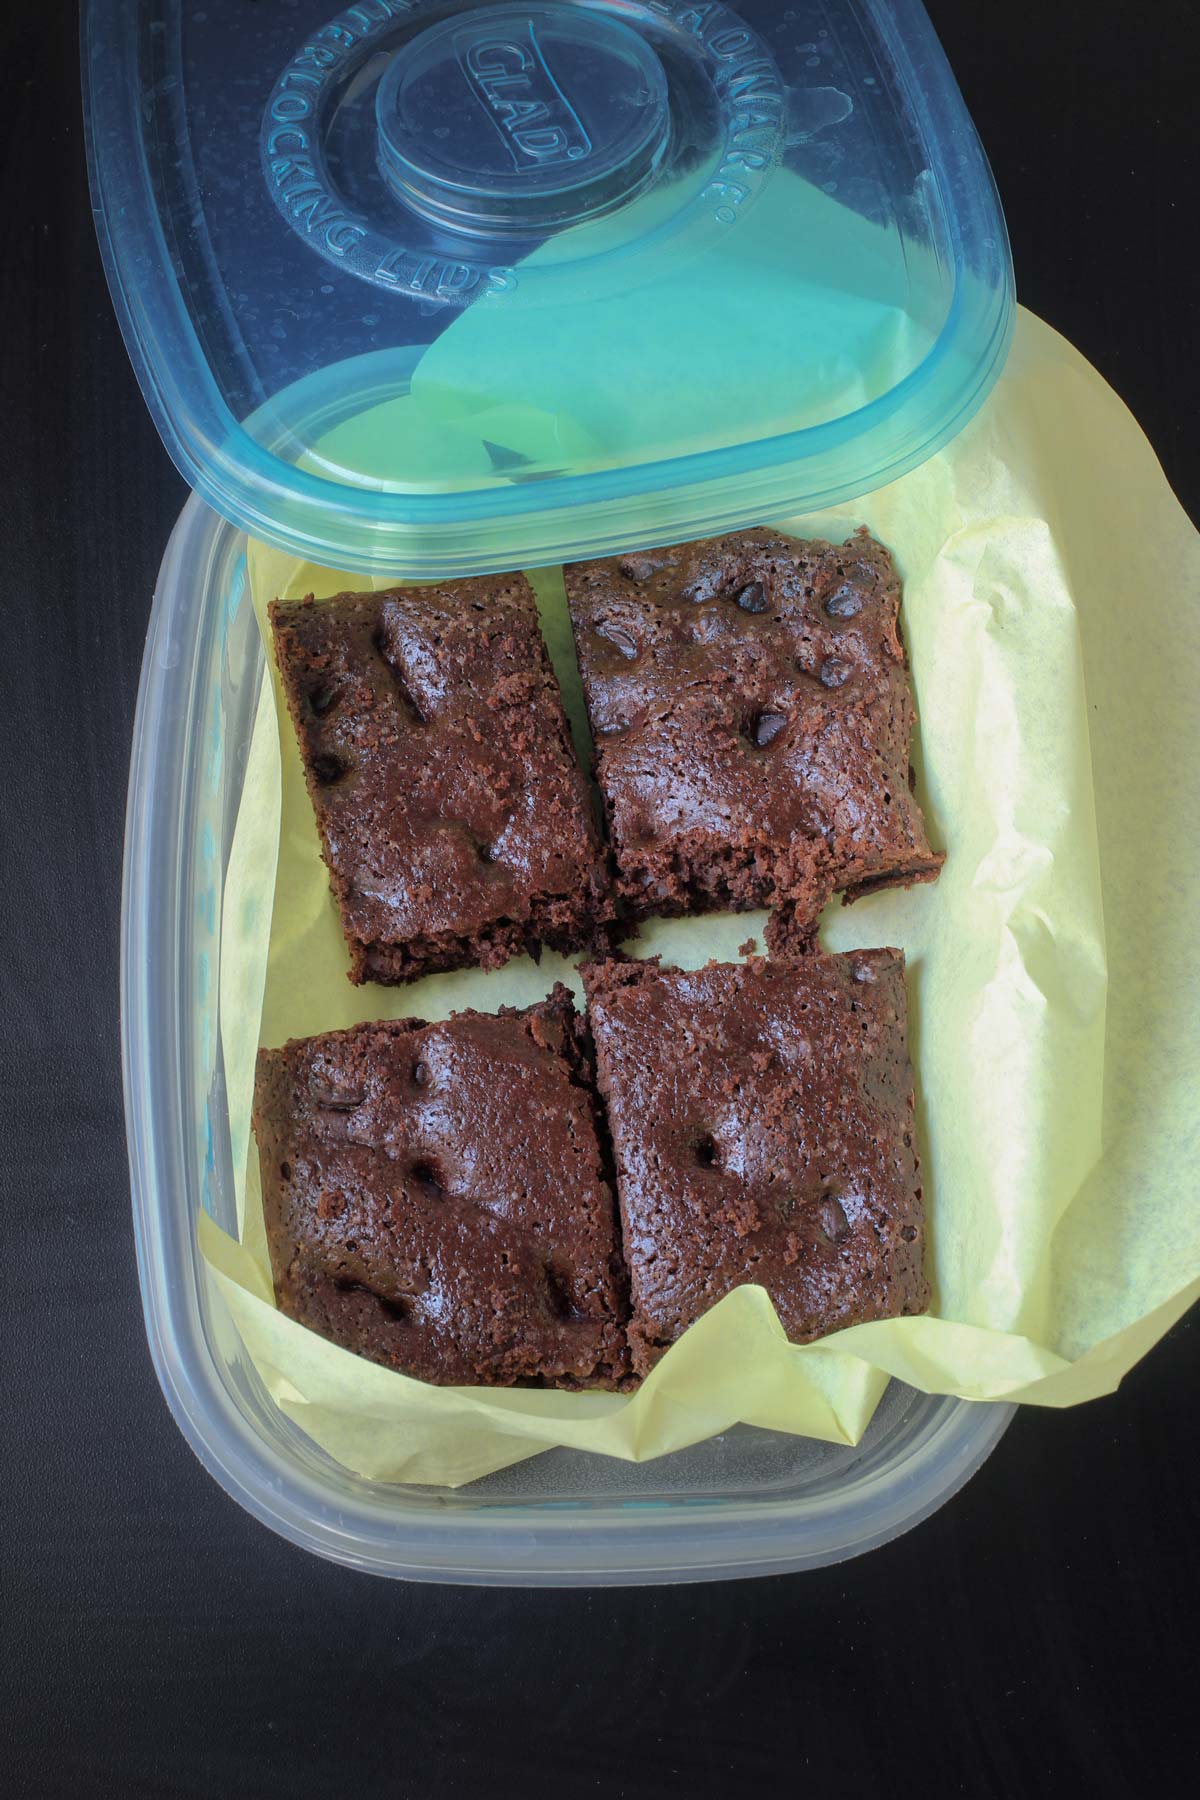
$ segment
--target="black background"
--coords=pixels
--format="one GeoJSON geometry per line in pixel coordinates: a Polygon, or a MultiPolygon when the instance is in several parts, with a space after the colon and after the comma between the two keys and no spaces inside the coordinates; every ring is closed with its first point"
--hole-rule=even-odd
{"type": "MultiPolygon", "coordinates": [[[[1196,1779],[1198,1557],[1194,1428],[1198,1329],[1185,1320],[1108,1399],[1062,1414],[1025,1409],[968,1490],[911,1535],[853,1564],[796,1577],[668,1590],[517,1593],[390,1584],[346,1573],[291,1548],[242,1513],[194,1462],[160,1398],[144,1343],[131,1236],[118,1068],[117,933],[126,764],[145,624],[160,554],[184,498],[129,369],[99,268],[84,177],[73,9],[2,1],[0,259],[3,858],[0,1115],[5,1169],[3,1621],[10,1791],[21,1796],[311,1796],[724,1793],[754,1783],[790,1791],[1036,1796],[1074,1785],[1090,1796],[1175,1795],[1196,1779]]],[[[1194,259],[1196,44],[1191,0],[932,0],[932,12],[992,160],[1011,228],[1021,299],[1076,342],[1132,406],[1194,517],[1200,496],[1194,259]]]]}

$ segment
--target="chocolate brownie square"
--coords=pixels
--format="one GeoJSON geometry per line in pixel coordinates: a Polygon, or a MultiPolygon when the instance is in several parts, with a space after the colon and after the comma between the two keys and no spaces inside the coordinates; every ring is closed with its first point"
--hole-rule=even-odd
{"type": "Polygon", "coordinates": [[[822,904],[839,888],[850,898],[877,886],[933,879],[944,858],[931,850],[912,790],[909,756],[914,710],[898,623],[900,586],[887,551],[862,531],[842,546],[791,540],[769,530],[753,530],[673,548],[570,566],[564,575],[622,897],[634,917],[712,909],[777,908],[767,935],[771,948],[806,947],[822,904]]]}
{"type": "Polygon", "coordinates": [[[735,1286],[758,1282],[769,1292],[788,1338],[802,1343],[850,1324],[924,1311],[930,1294],[922,1270],[924,1219],[908,1056],[903,956],[886,949],[680,970],[649,961],[605,963],[584,968],[600,1091],[607,1106],[632,1294],[631,1352],[635,1372],[643,1375],[686,1328],[735,1286]]]}
{"type": "Polygon", "coordinates": [[[612,914],[605,863],[586,781],[574,754],[559,691],[539,632],[535,596],[519,574],[442,586],[273,603],[270,612],[276,655],[349,951],[351,980],[400,983],[434,971],[475,964],[492,969],[526,948],[579,949],[612,914]]]}
{"type": "Polygon", "coordinates": [[[547,1001],[522,1011],[462,1012],[437,1025],[414,1019],[358,1026],[259,1051],[253,1121],[259,1149],[265,1220],[278,1304],[292,1318],[368,1359],[434,1383],[614,1387],[627,1373],[624,1291],[614,1201],[599,1146],[586,1038],[567,989],[559,984],[547,1001]]]}

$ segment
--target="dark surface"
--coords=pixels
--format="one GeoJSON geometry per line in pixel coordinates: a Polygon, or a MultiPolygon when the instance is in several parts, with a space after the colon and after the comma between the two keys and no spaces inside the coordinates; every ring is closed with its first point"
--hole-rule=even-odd
{"type": "MultiPolygon", "coordinates": [[[[116,946],[126,761],[146,616],[161,550],[183,498],[131,377],[99,272],[84,183],[73,20],[66,6],[4,8],[3,208],[0,212],[0,482],[6,547],[2,846],[7,883],[0,979],[3,1031],[5,1477],[2,1528],[7,1791],[25,1797],[282,1797],[669,1794],[763,1792],[877,1794],[1160,1796],[1187,1792],[1196,1776],[1196,1323],[1181,1324],[1108,1399],[1064,1414],[1026,1410],[969,1488],[917,1532],[856,1563],[801,1577],[673,1590],[534,1594],[393,1586],[351,1575],[292,1549],[237,1510],[194,1461],[159,1395],[143,1339],[129,1219],[117,1052],[116,946]]],[[[1200,501],[1193,282],[1185,275],[1194,220],[1195,35],[1190,1],[934,0],[932,10],[991,155],[1010,220],[1023,299],[1073,339],[1130,402],[1191,508],[1200,501]]]]}
{"type": "Polygon", "coordinates": [[[750,1279],[767,1289],[787,1337],[799,1343],[857,1323],[926,1311],[930,1291],[923,1273],[925,1225],[908,1055],[904,958],[892,949],[841,956],[808,956],[793,965],[758,959],[685,971],[640,961],[604,963],[584,972],[598,1077],[612,1139],[632,1304],[629,1338],[635,1372],[645,1373],[688,1327],[733,1288],[750,1279]]]}

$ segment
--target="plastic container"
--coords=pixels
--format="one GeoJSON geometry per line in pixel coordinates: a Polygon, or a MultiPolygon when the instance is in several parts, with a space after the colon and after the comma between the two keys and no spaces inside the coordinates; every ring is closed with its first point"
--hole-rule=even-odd
{"type": "Polygon", "coordinates": [[[995,381],[1010,340],[1014,297],[1006,235],[985,158],[920,0],[534,0],[448,5],[445,0],[364,0],[335,15],[329,0],[90,1],[83,35],[90,164],[100,240],[128,347],[165,443],[191,486],[246,530],[329,566],[433,577],[518,567],[692,537],[851,498],[917,465],[959,429],[995,381]]]}
{"type": "Polygon", "coordinates": [[[177,1421],[201,1461],[236,1500],[290,1540],[341,1562],[395,1576],[479,1583],[575,1584],[709,1579],[815,1566],[855,1555],[900,1534],[948,1499],[982,1462],[1007,1426],[1013,1408],[920,1396],[892,1383],[862,1443],[854,1451],[745,1427],[644,1466],[555,1450],[455,1492],[367,1483],[341,1469],[274,1408],[199,1260],[195,1226],[202,1206],[229,1230],[236,1215],[216,1007],[222,886],[263,669],[262,649],[245,576],[245,538],[193,496],[172,535],[156,591],[135,728],[126,844],[122,971],[125,1084],[136,1238],[148,1335],[156,1370],[177,1421]]]}
{"type": "Polygon", "coordinates": [[[100,241],[128,347],[167,447],[195,490],[167,549],[151,622],[133,749],[122,920],[124,1058],[135,1224],[148,1333],[159,1378],[185,1436],[226,1490],[274,1529],[323,1555],[391,1575],[477,1582],[648,1582],[768,1572],[835,1561],[894,1537],[953,1494],[995,1444],[1012,1411],[891,1390],[857,1450],[744,1429],[643,1467],[554,1451],[456,1493],[369,1484],[338,1467],[271,1405],[200,1262],[195,1231],[201,1207],[231,1228],[234,1200],[217,1005],[223,882],[264,662],[245,580],[245,531],[327,565],[413,579],[535,565],[739,527],[862,494],[921,462],[963,425],[1000,372],[1014,304],[1007,242],[986,161],[918,0],[491,0],[361,0],[335,16],[328,0],[89,0],[83,38],[89,160],[100,241]]]}

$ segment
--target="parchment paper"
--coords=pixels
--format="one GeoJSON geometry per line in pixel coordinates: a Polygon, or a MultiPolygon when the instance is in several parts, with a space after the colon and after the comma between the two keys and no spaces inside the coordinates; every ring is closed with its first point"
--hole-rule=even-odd
{"type": "MultiPolygon", "coordinates": [[[[685,1334],[635,1396],[436,1388],[366,1363],[282,1317],[273,1306],[249,1113],[256,1046],[376,1017],[528,1003],[574,972],[561,958],[433,978],[403,989],[353,988],[293,737],[268,666],[223,901],[221,1016],[235,1166],[245,1174],[240,1245],[203,1217],[202,1249],[257,1368],[279,1407],[338,1460],[369,1478],[457,1484],[556,1444],[642,1461],[745,1422],[848,1444],[858,1440],[890,1375],[928,1392],[1066,1406],[1109,1391],[1200,1292],[1200,1048],[1196,893],[1200,878],[1196,695],[1200,690],[1200,550],[1142,434],[1115,394],[1063,339],[1023,312],[1009,364],[984,409],[948,448],[891,487],[826,513],[777,521],[792,534],[843,536],[862,522],[893,550],[906,583],[903,616],[921,717],[916,762],[931,838],[950,853],[938,884],[829,908],[821,924],[826,948],[897,944],[905,949],[935,1299],[930,1315],[854,1327],[806,1348],[788,1345],[762,1289],[740,1288],[685,1334]]],[[[762,933],[761,914],[652,925],[631,948],[694,966],[762,933]]],[[[259,612],[273,595],[328,594],[365,583],[252,545],[249,570],[259,612]]],[[[558,571],[534,573],[545,629],[582,746],[587,738],[558,571]]]]}

